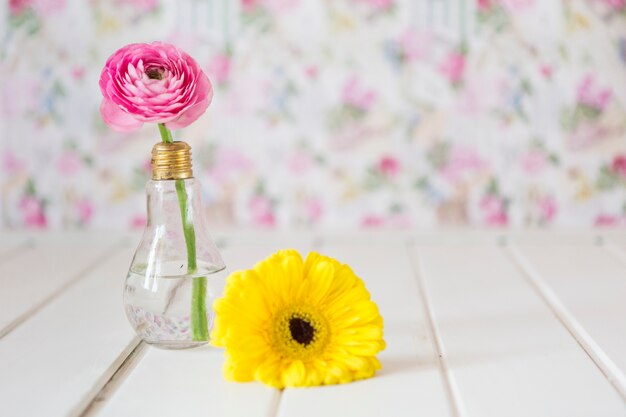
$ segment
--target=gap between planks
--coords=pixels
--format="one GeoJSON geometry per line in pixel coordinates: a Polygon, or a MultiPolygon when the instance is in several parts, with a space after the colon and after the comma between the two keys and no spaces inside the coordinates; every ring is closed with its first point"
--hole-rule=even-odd
{"type": "MultiPolygon", "coordinates": [[[[534,268],[529,260],[520,250],[516,245],[511,244],[506,246],[505,250],[518,268],[522,271],[524,276],[529,284],[538,294],[555,316],[572,336],[578,344],[585,352],[621,396],[626,402],[626,377],[619,368],[595,341],[574,316],[565,306],[557,295],[544,280],[539,272],[534,268]]],[[[596,244],[601,245],[603,240],[598,240],[596,244]]]]}
{"type": "Polygon", "coordinates": [[[68,416],[73,417],[88,417],[96,415],[102,408],[107,400],[111,397],[144,356],[148,349],[148,345],[137,337],[135,337],[128,346],[111,365],[90,391],[68,416]]]}
{"type": "Polygon", "coordinates": [[[467,415],[462,405],[462,401],[456,384],[448,363],[440,336],[435,323],[434,314],[429,299],[420,259],[418,252],[418,247],[409,243],[405,245],[405,249],[409,257],[411,266],[418,288],[418,296],[421,300],[423,305],[423,313],[426,319],[427,326],[432,345],[435,353],[439,371],[442,377],[444,388],[450,407],[452,417],[463,417],[467,415]]]}
{"type": "MultiPolygon", "coordinates": [[[[150,347],[136,336],[129,345],[118,357],[84,398],[69,415],[71,417],[92,417],[98,414],[102,410],[106,403],[115,393],[130,374],[136,367],[147,352],[150,347]]],[[[267,413],[267,417],[274,417],[278,416],[283,392],[283,389],[275,391],[270,408],[267,413]]],[[[228,238],[222,237],[215,241],[221,250],[232,245],[228,238]]],[[[314,239],[311,244],[312,250],[319,248],[322,244],[322,239],[314,239]]]]}
{"type": "Polygon", "coordinates": [[[89,272],[94,269],[107,260],[118,250],[119,250],[122,242],[116,242],[116,243],[105,249],[101,256],[96,259],[74,274],[70,280],[58,288],[40,302],[16,318],[2,329],[0,329],[0,340],[9,334],[18,327],[32,317],[39,311],[66,291],[87,276],[89,272]]]}

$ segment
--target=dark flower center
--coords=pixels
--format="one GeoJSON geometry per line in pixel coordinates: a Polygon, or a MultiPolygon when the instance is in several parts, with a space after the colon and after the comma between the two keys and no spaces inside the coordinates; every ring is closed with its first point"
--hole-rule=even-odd
{"type": "Polygon", "coordinates": [[[160,80],[163,78],[163,74],[165,71],[165,69],[161,67],[150,67],[145,70],[145,74],[147,75],[149,79],[153,79],[160,80]]]}
{"type": "Polygon", "coordinates": [[[293,339],[300,344],[306,346],[311,343],[314,337],[315,333],[315,328],[308,321],[298,317],[292,317],[289,322],[289,328],[293,339]]]}

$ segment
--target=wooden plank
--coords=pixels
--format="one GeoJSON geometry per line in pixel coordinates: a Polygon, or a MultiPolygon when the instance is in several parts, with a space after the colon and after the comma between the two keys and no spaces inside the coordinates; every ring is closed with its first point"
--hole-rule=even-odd
{"type": "Polygon", "coordinates": [[[7,242],[0,242],[0,263],[5,262],[16,256],[19,256],[19,252],[28,250],[26,239],[22,241],[17,241],[9,243],[7,242]]]}
{"type": "Polygon", "coordinates": [[[96,264],[103,261],[111,251],[112,243],[108,246],[104,244],[60,244],[36,246],[20,252],[0,265],[0,298],[0,339],[4,336],[27,318],[36,310],[65,290],[68,286],[80,279],[96,264]]]}
{"type": "MultiPolygon", "coordinates": [[[[248,417],[272,415],[281,392],[256,383],[240,384],[225,381],[222,376],[223,350],[210,347],[179,351],[165,351],[150,347],[142,359],[103,406],[101,415],[112,416],[148,415],[152,417],[182,415],[188,417],[214,415],[243,416],[248,417]]],[[[285,242],[267,241],[259,241],[257,245],[247,245],[228,247],[221,252],[230,271],[249,268],[276,250],[283,247],[285,242]]],[[[300,251],[305,251],[312,243],[308,242],[300,251]]]]}
{"type": "Polygon", "coordinates": [[[626,319],[626,259],[620,259],[620,253],[612,253],[616,249],[606,245],[562,245],[558,246],[532,245],[518,245],[516,252],[518,259],[530,276],[544,285],[542,292],[561,319],[570,329],[572,333],[622,394],[626,399],[626,319]]]}
{"type": "Polygon", "coordinates": [[[12,416],[22,415],[35,416],[65,416],[82,409],[114,372],[137,342],[124,314],[122,306],[122,293],[123,283],[134,251],[130,249],[118,249],[111,257],[88,273],[84,278],[48,304],[29,320],[6,336],[0,343],[0,400],[3,415],[12,416]]]}
{"type": "Polygon", "coordinates": [[[461,415],[500,416],[623,416],[626,412],[622,398],[550,310],[502,248],[488,245],[442,245],[437,247],[418,246],[415,253],[418,264],[419,279],[423,281],[441,342],[441,349],[455,388],[461,415]]]}
{"type": "Polygon", "coordinates": [[[349,264],[364,281],[374,300],[378,305],[385,322],[385,339],[388,347],[379,356],[383,368],[374,378],[345,385],[285,390],[279,408],[278,416],[385,416],[412,416],[421,415],[433,417],[450,415],[450,408],[445,392],[445,387],[439,371],[423,309],[405,245],[396,243],[380,245],[371,241],[366,245],[323,245],[321,252],[349,264]]]}

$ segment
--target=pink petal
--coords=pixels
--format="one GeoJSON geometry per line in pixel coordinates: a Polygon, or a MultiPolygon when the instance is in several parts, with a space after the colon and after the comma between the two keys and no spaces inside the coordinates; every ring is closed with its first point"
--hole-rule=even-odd
{"type": "Polygon", "coordinates": [[[139,129],[143,124],[142,122],[137,120],[131,115],[123,110],[110,100],[104,99],[101,104],[100,109],[101,114],[106,124],[114,130],[125,132],[133,131],[139,129]]]}
{"type": "Polygon", "coordinates": [[[187,126],[196,120],[205,112],[209,105],[212,97],[212,93],[210,96],[199,102],[191,106],[186,110],[176,119],[165,124],[170,129],[174,129],[183,128],[187,126]]]}

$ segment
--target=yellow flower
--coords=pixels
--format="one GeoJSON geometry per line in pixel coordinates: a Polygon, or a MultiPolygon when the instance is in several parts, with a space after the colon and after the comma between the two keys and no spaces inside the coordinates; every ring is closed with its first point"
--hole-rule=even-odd
{"type": "Polygon", "coordinates": [[[349,267],[331,258],[311,252],[304,263],[298,252],[294,250],[281,251],[258,263],[253,269],[235,272],[229,276],[223,297],[215,301],[216,321],[211,335],[214,345],[226,347],[224,374],[228,380],[243,382],[256,380],[277,388],[345,383],[370,377],[382,366],[375,355],[386,346],[383,338],[383,321],[362,280],[357,277],[349,267]]]}

